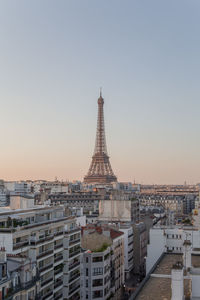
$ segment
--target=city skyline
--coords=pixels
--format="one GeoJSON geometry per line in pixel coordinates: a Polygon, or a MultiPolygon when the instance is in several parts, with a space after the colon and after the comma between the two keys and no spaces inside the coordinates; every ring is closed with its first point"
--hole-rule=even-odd
{"type": "Polygon", "coordinates": [[[52,1],[35,2],[20,1],[13,3],[6,1],[0,2],[1,62],[0,117],[1,135],[0,178],[7,180],[45,179],[52,180],[56,177],[65,180],[82,180],[88,169],[93,150],[96,130],[96,100],[99,94],[99,87],[103,86],[103,96],[105,100],[105,123],[108,148],[108,154],[111,158],[113,170],[119,181],[129,181],[150,184],[180,184],[186,182],[195,184],[199,182],[200,157],[199,153],[200,143],[198,138],[200,125],[199,113],[200,105],[199,99],[200,91],[199,83],[200,65],[199,51],[200,5],[199,1],[170,1],[166,3],[156,0],[150,2],[146,1],[128,1],[123,5],[118,1],[104,1],[93,3],[89,1],[60,1],[56,4],[52,1]]]}

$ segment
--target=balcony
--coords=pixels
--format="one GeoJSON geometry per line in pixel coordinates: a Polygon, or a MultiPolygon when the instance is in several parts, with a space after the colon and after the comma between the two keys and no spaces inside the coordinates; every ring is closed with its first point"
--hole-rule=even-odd
{"type": "Polygon", "coordinates": [[[103,279],[98,281],[97,281],[93,283],[92,287],[98,287],[103,286],[103,279]]]}
{"type": "Polygon", "coordinates": [[[73,264],[69,265],[69,269],[68,267],[69,271],[78,266],[80,266],[80,261],[76,261],[78,262],[74,262],[73,264]]]}
{"type": "Polygon", "coordinates": [[[80,238],[72,240],[69,240],[69,244],[70,246],[77,243],[80,243],[80,238]]]}
{"type": "Polygon", "coordinates": [[[59,245],[54,245],[54,249],[58,249],[63,247],[63,244],[57,244],[59,245]]]}
{"type": "Polygon", "coordinates": [[[48,255],[53,254],[53,249],[52,249],[45,251],[37,255],[37,259],[39,259],[48,255]]]}
{"type": "Polygon", "coordinates": [[[27,290],[31,288],[36,285],[36,281],[37,282],[40,280],[38,275],[30,281],[24,283],[20,283],[20,284],[14,287],[12,287],[9,293],[9,295],[7,295],[5,299],[8,300],[12,300],[14,295],[19,292],[25,290],[27,290]]]}
{"type": "Polygon", "coordinates": [[[80,300],[80,294],[78,293],[76,295],[75,293],[72,297],[72,298],[69,299],[71,300],[80,300]]]}
{"type": "Polygon", "coordinates": [[[63,281],[61,280],[60,280],[54,283],[54,289],[56,289],[58,287],[63,285],[63,281]]]}
{"type": "Polygon", "coordinates": [[[69,258],[70,258],[76,255],[80,254],[80,248],[79,250],[69,253],[69,258]]]}
{"type": "Polygon", "coordinates": [[[63,269],[61,268],[54,270],[54,275],[58,275],[58,274],[63,272],[63,269]]]}
{"type": "Polygon", "coordinates": [[[52,240],[54,237],[54,235],[50,235],[46,236],[40,239],[37,239],[33,237],[31,237],[30,242],[31,245],[36,245],[52,240]]]}
{"type": "Polygon", "coordinates": [[[63,296],[62,293],[59,294],[55,296],[54,294],[54,300],[57,300],[62,299],[63,296]]]}
{"type": "Polygon", "coordinates": [[[61,255],[58,256],[54,258],[54,263],[56,263],[63,260],[63,256],[61,255]]]}
{"type": "Polygon", "coordinates": [[[53,295],[53,291],[49,291],[46,295],[41,298],[41,300],[44,300],[48,298],[53,295]]]}
{"type": "Polygon", "coordinates": [[[27,240],[25,241],[23,241],[13,244],[13,250],[15,250],[29,245],[29,241],[27,240]]]}
{"type": "Polygon", "coordinates": [[[80,273],[78,273],[69,278],[69,283],[70,283],[76,279],[80,278],[80,273]]]}
{"type": "Polygon", "coordinates": [[[53,277],[49,278],[41,282],[41,287],[42,287],[48,284],[53,281],[53,277]]]}
{"type": "Polygon", "coordinates": [[[69,289],[69,296],[77,290],[80,289],[80,283],[79,285],[71,289],[69,289]]]}
{"type": "Polygon", "coordinates": [[[64,232],[67,234],[70,234],[78,232],[80,232],[80,228],[79,227],[72,229],[64,232]]]}
{"type": "Polygon", "coordinates": [[[60,231],[55,233],[54,232],[54,236],[59,236],[64,234],[64,232],[62,231],[60,231]]]}
{"type": "Polygon", "coordinates": [[[40,273],[45,271],[53,267],[53,263],[50,264],[45,266],[44,266],[40,268],[39,267],[39,271],[40,273]]]}

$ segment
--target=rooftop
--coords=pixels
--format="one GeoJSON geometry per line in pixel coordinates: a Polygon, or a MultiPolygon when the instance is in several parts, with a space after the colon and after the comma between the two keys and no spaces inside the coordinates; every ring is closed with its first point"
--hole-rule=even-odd
{"type": "MultiPolygon", "coordinates": [[[[171,300],[171,278],[153,277],[148,278],[144,285],[141,289],[136,298],[136,300],[171,300]]],[[[152,273],[153,274],[171,275],[171,271],[174,266],[177,266],[177,262],[179,262],[179,266],[183,261],[183,255],[179,254],[165,254],[152,273]]],[[[190,294],[190,284],[189,279],[184,279],[184,293],[186,297],[190,294]]],[[[192,263],[193,267],[200,267],[200,255],[192,255],[192,263]]]]}
{"type": "MultiPolygon", "coordinates": [[[[113,239],[117,238],[123,235],[124,233],[107,225],[97,226],[96,226],[92,224],[88,224],[86,227],[82,227],[82,232],[87,231],[92,231],[90,232],[94,231],[95,233],[95,231],[99,233],[99,234],[103,234],[105,232],[109,232],[109,236],[112,240],[113,239]]],[[[104,235],[108,236],[107,234],[104,235]]]]}
{"type": "Polygon", "coordinates": [[[81,244],[83,248],[89,250],[93,252],[102,252],[106,250],[112,243],[111,239],[108,237],[98,233],[99,232],[93,232],[88,234],[87,234],[83,236],[81,240],[81,244]]]}

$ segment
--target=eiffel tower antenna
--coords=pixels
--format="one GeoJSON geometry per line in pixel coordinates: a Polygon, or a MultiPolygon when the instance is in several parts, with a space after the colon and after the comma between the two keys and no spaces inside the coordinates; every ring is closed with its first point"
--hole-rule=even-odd
{"type": "Polygon", "coordinates": [[[104,184],[108,183],[115,182],[117,181],[117,177],[113,173],[107,152],[105,133],[104,120],[104,114],[103,110],[104,100],[102,97],[102,88],[100,88],[100,96],[98,99],[98,113],[97,126],[96,139],[94,152],[89,170],[87,174],[84,178],[84,182],[87,183],[100,183],[104,184]]]}

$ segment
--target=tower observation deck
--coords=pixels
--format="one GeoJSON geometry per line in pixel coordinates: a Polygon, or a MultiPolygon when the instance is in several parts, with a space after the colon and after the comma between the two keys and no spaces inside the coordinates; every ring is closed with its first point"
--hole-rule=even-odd
{"type": "Polygon", "coordinates": [[[84,178],[84,182],[87,183],[100,183],[105,184],[117,181],[117,177],[113,173],[107,152],[105,133],[104,120],[104,114],[103,110],[104,100],[102,97],[102,95],[100,91],[100,96],[98,100],[98,114],[97,125],[96,140],[94,153],[92,157],[92,161],[87,174],[84,178]]]}

